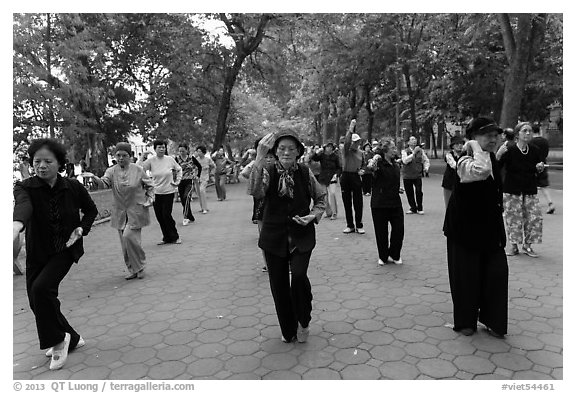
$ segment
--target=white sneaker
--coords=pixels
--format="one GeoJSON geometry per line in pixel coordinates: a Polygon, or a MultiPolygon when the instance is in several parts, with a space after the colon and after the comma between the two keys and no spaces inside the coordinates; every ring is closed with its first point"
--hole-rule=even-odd
{"type": "Polygon", "coordinates": [[[417,214],[422,215],[424,215],[424,211],[422,209],[421,211],[417,211],[417,214]]]}
{"type": "Polygon", "coordinates": [[[189,225],[190,220],[188,219],[183,219],[183,223],[182,221],[183,226],[185,226],[189,225]]]}
{"type": "Polygon", "coordinates": [[[304,343],[306,342],[309,335],[309,327],[304,328],[299,324],[298,323],[297,334],[297,341],[300,343],[304,343]]]}
{"type": "Polygon", "coordinates": [[[397,265],[401,265],[403,263],[401,258],[397,259],[399,260],[393,260],[392,258],[392,263],[396,264],[397,265]]]}
{"type": "Polygon", "coordinates": [[[384,266],[385,264],[385,262],[380,259],[378,259],[378,263],[377,261],[378,266],[384,266]]]}
{"type": "Polygon", "coordinates": [[[51,370],[57,370],[62,368],[66,361],[68,356],[68,351],[71,338],[70,333],[65,333],[64,343],[62,348],[58,350],[54,349],[53,348],[52,357],[49,368],[51,370]]]}
{"type": "Polygon", "coordinates": [[[355,231],[355,229],[347,227],[343,230],[343,233],[351,233],[355,231]]]}
{"type": "Polygon", "coordinates": [[[201,214],[202,213],[203,214],[207,214],[208,212],[208,210],[202,210],[201,214]]]}
{"type": "MultiPolygon", "coordinates": [[[[80,336],[79,341],[76,346],[75,349],[85,346],[85,342],[83,338],[81,337],[80,336]]],[[[46,353],[46,357],[51,357],[53,352],[53,349],[51,348],[49,349],[48,349],[46,353]]]]}
{"type": "Polygon", "coordinates": [[[366,233],[364,229],[362,228],[357,228],[356,231],[358,234],[364,234],[366,233]]]}

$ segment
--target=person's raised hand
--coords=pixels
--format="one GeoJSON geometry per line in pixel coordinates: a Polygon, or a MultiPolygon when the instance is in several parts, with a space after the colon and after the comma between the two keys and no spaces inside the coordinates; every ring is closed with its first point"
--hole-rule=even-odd
{"type": "Polygon", "coordinates": [[[350,132],[353,132],[355,128],[356,123],[356,119],[352,119],[350,123],[350,127],[349,128],[350,132]]]}
{"type": "Polygon", "coordinates": [[[71,234],[69,239],[66,244],[66,248],[68,248],[74,244],[77,240],[81,238],[83,233],[83,229],[80,227],[76,227],[71,234]]]}
{"type": "Polygon", "coordinates": [[[273,147],[276,139],[274,133],[269,133],[262,138],[258,144],[257,149],[257,158],[262,159],[266,156],[266,155],[273,147]]]}
{"type": "Polygon", "coordinates": [[[309,215],[308,215],[301,217],[297,215],[292,218],[294,222],[298,223],[300,225],[305,226],[307,225],[315,219],[315,215],[311,215],[313,214],[309,215]]]}

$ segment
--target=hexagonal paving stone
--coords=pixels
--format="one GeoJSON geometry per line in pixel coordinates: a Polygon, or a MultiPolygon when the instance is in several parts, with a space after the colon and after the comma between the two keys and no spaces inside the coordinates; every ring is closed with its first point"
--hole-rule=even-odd
{"type": "Polygon", "coordinates": [[[384,326],[382,322],[376,321],[377,320],[363,319],[365,320],[360,320],[355,323],[354,322],[354,327],[359,330],[367,332],[370,331],[377,331],[381,330],[384,326]]]}
{"type": "Polygon", "coordinates": [[[394,362],[385,362],[380,368],[380,372],[384,378],[388,379],[401,380],[414,380],[420,375],[420,371],[413,365],[402,361],[398,361],[394,362]]]}
{"type": "Polygon", "coordinates": [[[114,369],[110,372],[109,379],[116,380],[135,380],[140,379],[146,376],[148,372],[148,366],[141,364],[133,364],[129,365],[125,365],[114,369]]]}
{"type": "Polygon", "coordinates": [[[143,334],[139,335],[131,340],[131,344],[135,347],[145,348],[152,347],[157,344],[163,341],[164,338],[163,335],[156,333],[152,333],[150,334],[143,334]]]}
{"type": "Polygon", "coordinates": [[[186,373],[194,377],[204,377],[213,375],[218,372],[222,370],[224,363],[217,359],[201,359],[194,362],[189,365],[186,370],[186,373]]]}
{"type": "Polygon", "coordinates": [[[326,367],[334,361],[334,357],[332,353],[330,353],[323,351],[308,351],[298,356],[298,363],[306,367],[311,368],[315,368],[326,367]]]}
{"type": "Polygon", "coordinates": [[[448,378],[454,376],[458,370],[452,363],[445,360],[439,359],[425,359],[417,362],[417,368],[423,373],[433,378],[448,378]]]}
{"type": "Polygon", "coordinates": [[[352,334],[339,334],[332,336],[329,340],[330,345],[339,348],[354,348],[358,346],[362,342],[360,337],[356,335],[352,334]]]}
{"type": "Polygon", "coordinates": [[[490,360],[476,356],[469,356],[460,356],[456,358],[453,362],[456,367],[461,370],[474,374],[486,374],[491,373],[497,368],[490,360]]]}
{"type": "Polygon", "coordinates": [[[370,358],[370,354],[366,351],[361,349],[350,348],[341,349],[336,351],[334,355],[337,360],[345,364],[362,364],[367,362],[370,358]]]}
{"type": "Polygon", "coordinates": [[[465,355],[472,354],[476,351],[476,347],[469,342],[461,340],[452,340],[448,341],[444,341],[439,344],[439,349],[444,352],[455,355],[465,355]]]}
{"type": "Polygon", "coordinates": [[[297,363],[297,359],[294,355],[286,353],[280,353],[278,354],[271,354],[267,356],[262,359],[262,366],[268,369],[273,370],[287,370],[293,368],[297,363]]]}
{"type": "Polygon", "coordinates": [[[396,339],[409,343],[414,343],[423,341],[427,337],[426,336],[423,332],[410,329],[400,329],[393,333],[393,334],[396,339]]]}
{"type": "Polygon", "coordinates": [[[253,356],[235,356],[235,357],[226,361],[224,368],[234,373],[244,373],[253,371],[261,366],[261,359],[253,356]]]}
{"type": "Polygon", "coordinates": [[[70,377],[71,380],[102,380],[107,378],[111,371],[108,367],[90,367],[73,373],[70,377]]]}
{"type": "Polygon", "coordinates": [[[287,370],[284,370],[280,371],[273,371],[265,375],[262,379],[267,380],[300,380],[301,376],[298,374],[292,371],[287,370]]]}
{"type": "Polygon", "coordinates": [[[547,367],[552,368],[559,368],[563,366],[563,356],[559,354],[553,352],[542,350],[537,351],[531,351],[527,354],[527,358],[536,364],[547,367]]]}
{"type": "Polygon", "coordinates": [[[413,343],[406,345],[405,349],[408,354],[417,358],[425,359],[430,358],[435,358],[439,356],[441,352],[436,346],[426,343],[413,343]]]}
{"type": "Polygon", "coordinates": [[[183,359],[191,354],[192,350],[189,346],[179,345],[173,346],[168,346],[159,350],[158,349],[157,357],[162,361],[179,360],[183,359]]]}
{"type": "Polygon", "coordinates": [[[196,347],[192,351],[193,355],[199,358],[210,358],[217,357],[221,355],[226,352],[226,347],[219,343],[212,343],[208,344],[202,344],[196,347]]]}
{"type": "Polygon", "coordinates": [[[254,341],[237,341],[227,346],[227,352],[233,355],[239,356],[242,355],[250,355],[256,352],[260,349],[260,345],[254,341]]]}
{"type": "Polygon", "coordinates": [[[324,331],[336,334],[348,333],[354,329],[354,327],[351,323],[340,321],[336,321],[334,322],[328,322],[323,325],[323,329],[324,331]]]}
{"type": "Polygon", "coordinates": [[[94,366],[107,366],[116,361],[119,360],[122,354],[120,351],[114,350],[110,350],[106,351],[97,351],[95,354],[87,356],[85,363],[86,365],[91,367],[94,366]]]}
{"type": "Polygon", "coordinates": [[[375,367],[369,365],[363,364],[356,365],[351,365],[347,366],[340,372],[344,379],[349,380],[378,380],[381,376],[380,371],[375,367]]]}
{"type": "Polygon", "coordinates": [[[477,349],[487,352],[493,353],[504,352],[508,352],[510,349],[510,345],[504,340],[495,338],[481,331],[480,334],[475,335],[471,342],[477,349]]]}
{"type": "Polygon", "coordinates": [[[532,362],[525,357],[520,355],[509,353],[498,353],[491,356],[490,359],[494,364],[501,368],[513,371],[520,371],[529,370],[532,366],[532,362]]]}
{"type": "MultiPolygon", "coordinates": [[[[217,343],[221,342],[227,337],[227,333],[221,330],[209,330],[198,333],[195,340],[204,343],[217,343]]],[[[190,337],[190,335],[186,336],[186,335],[183,337],[190,337]]],[[[192,340],[191,338],[190,341],[192,340]]]]}
{"type": "Polygon", "coordinates": [[[514,373],[514,379],[517,380],[548,380],[550,379],[550,375],[539,372],[532,370],[528,371],[522,371],[514,373]]]}
{"type": "Polygon", "coordinates": [[[186,363],[179,361],[167,361],[151,367],[148,374],[151,378],[156,379],[161,379],[166,380],[173,379],[179,375],[183,374],[186,369],[186,363]]]}
{"type": "Polygon", "coordinates": [[[152,358],[156,355],[156,351],[152,348],[136,348],[124,353],[120,359],[122,362],[130,364],[135,363],[142,363],[152,358]]]}
{"type": "Polygon", "coordinates": [[[362,334],[362,341],[369,344],[374,345],[383,345],[392,343],[394,341],[394,337],[389,333],[384,332],[380,331],[376,331],[374,332],[369,332],[362,334]]]}

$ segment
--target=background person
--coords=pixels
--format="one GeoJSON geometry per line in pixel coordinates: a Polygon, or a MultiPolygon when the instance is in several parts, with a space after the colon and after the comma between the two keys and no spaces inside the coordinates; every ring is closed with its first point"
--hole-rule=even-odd
{"type": "Polygon", "coordinates": [[[445,158],[446,166],[441,185],[443,189],[445,206],[446,207],[448,206],[448,202],[457,181],[459,181],[456,169],[457,167],[457,162],[461,154],[464,140],[458,135],[451,138],[450,145],[450,151],[446,153],[445,158]]]}
{"type": "Polygon", "coordinates": [[[320,172],[317,179],[320,184],[326,188],[327,193],[326,216],[333,220],[337,219],[338,208],[336,194],[337,178],[341,175],[342,171],[339,154],[335,152],[334,145],[332,142],[328,142],[324,147],[317,149],[311,157],[311,160],[320,163],[320,172]]]}
{"type": "Polygon", "coordinates": [[[555,208],[549,189],[549,184],[547,163],[547,159],[549,152],[549,144],[547,139],[541,136],[540,131],[540,125],[532,125],[533,136],[529,143],[537,147],[540,154],[540,162],[544,162],[545,166],[541,172],[537,172],[537,184],[538,190],[542,192],[547,202],[548,208],[546,212],[548,214],[554,214],[555,208]]]}
{"type": "Polygon", "coordinates": [[[196,150],[197,160],[200,164],[202,169],[200,174],[199,181],[198,193],[199,201],[201,208],[200,212],[207,215],[208,211],[206,190],[211,177],[214,175],[215,168],[215,164],[212,159],[208,156],[206,154],[207,151],[205,146],[198,146],[196,150]]]}
{"type": "Polygon", "coordinates": [[[129,274],[124,279],[129,280],[136,278],[143,279],[145,274],[144,270],[146,256],[141,244],[141,229],[150,224],[149,207],[154,203],[154,188],[152,180],[140,166],[132,163],[130,143],[120,142],[115,146],[115,155],[117,164],[107,169],[102,178],[94,177],[94,180],[99,188],[111,188],[114,199],[110,223],[118,232],[124,260],[129,274]]]}
{"type": "Polygon", "coordinates": [[[402,151],[402,175],[404,188],[410,208],[405,214],[424,214],[423,205],[422,176],[428,172],[430,166],[430,162],[423,149],[417,145],[417,137],[411,136],[408,142],[408,147],[402,151]]]}
{"type": "Polygon", "coordinates": [[[162,140],[155,140],[153,144],[156,155],[147,159],[143,164],[144,171],[150,171],[154,186],[155,199],[153,204],[155,215],[160,226],[163,236],[158,245],[169,244],[181,244],[181,240],[177,231],[175,222],[172,216],[174,197],[182,177],[182,169],[175,159],[166,155],[167,145],[166,141],[162,140]]]}
{"type": "Polygon", "coordinates": [[[504,215],[510,248],[506,255],[513,256],[519,254],[518,244],[523,244],[521,252],[531,257],[538,257],[537,253],[532,249],[532,244],[540,244],[542,240],[543,220],[537,193],[537,173],[544,169],[544,164],[541,160],[541,156],[536,146],[530,146],[532,128],[529,122],[521,122],[514,129],[518,141],[509,149],[504,143],[495,155],[505,170],[504,189],[504,215]]]}
{"type": "Polygon", "coordinates": [[[195,157],[189,154],[189,149],[187,144],[180,144],[178,148],[178,154],[175,158],[176,162],[182,167],[182,179],[178,186],[178,192],[180,197],[180,201],[183,207],[183,226],[187,226],[191,222],[195,222],[191,206],[193,191],[198,188],[199,184],[198,180],[202,170],[201,165],[195,157]]]}
{"type": "Polygon", "coordinates": [[[342,233],[349,233],[356,232],[360,234],[365,234],[362,221],[363,209],[362,182],[359,172],[362,166],[363,152],[358,148],[361,140],[360,135],[353,133],[357,121],[353,119],[345,136],[343,147],[343,168],[340,180],[342,198],[346,216],[347,226],[342,233]]]}
{"type": "Polygon", "coordinates": [[[402,264],[402,260],[400,256],[404,237],[404,214],[400,194],[400,168],[395,159],[397,152],[396,146],[392,140],[387,140],[382,143],[382,147],[377,149],[374,156],[368,163],[368,167],[372,170],[373,176],[371,207],[378,253],[378,266],[382,266],[387,262],[402,264]],[[390,240],[388,236],[389,232],[388,228],[390,224],[390,240]]]}
{"type": "Polygon", "coordinates": [[[235,163],[226,157],[223,146],[220,146],[216,152],[212,154],[212,159],[215,165],[215,185],[217,196],[217,201],[224,201],[226,198],[226,177],[227,165],[234,165],[235,163]]]}
{"type": "Polygon", "coordinates": [[[256,159],[250,178],[249,193],[257,198],[265,198],[262,227],[258,245],[264,251],[272,293],[284,342],[291,342],[296,339],[300,342],[306,342],[309,334],[309,324],[311,320],[312,300],[311,286],[307,274],[310,258],[316,242],[314,225],[320,221],[325,209],[325,192],[308,167],[297,163],[298,158],[304,154],[304,147],[294,132],[282,131],[277,134],[269,134],[262,138],[258,146],[256,159]],[[277,161],[274,165],[265,165],[264,157],[271,148],[275,153],[277,161]]]}
{"type": "Polygon", "coordinates": [[[41,349],[50,349],[47,353],[51,357],[50,370],[60,369],[65,363],[68,356],[68,351],[84,345],[84,340],[70,325],[62,313],[58,296],[59,285],[75,262],[84,254],[82,237],[88,235],[98,211],[86,188],[76,180],[63,177],[58,173],[64,169],[66,152],[66,148],[55,139],[37,139],[32,142],[28,150],[28,154],[33,164],[36,175],[14,185],[13,242],[26,228],[26,287],[31,310],[34,314],[41,349]]]}
{"type": "Polygon", "coordinates": [[[478,320],[484,324],[492,335],[502,338],[507,332],[508,300],[508,266],[505,252],[506,236],[503,219],[502,186],[498,164],[494,152],[497,146],[498,134],[503,131],[491,118],[479,117],[470,122],[466,129],[466,135],[469,140],[464,146],[464,155],[458,161],[457,171],[460,179],[456,184],[446,212],[443,230],[447,240],[447,253],[449,280],[453,306],[454,330],[468,336],[476,333],[478,320]]]}
{"type": "Polygon", "coordinates": [[[373,177],[372,176],[372,168],[369,168],[368,165],[369,160],[375,155],[372,149],[372,145],[369,141],[363,145],[363,158],[362,163],[359,174],[360,174],[362,182],[362,188],[364,196],[370,196],[371,194],[373,177]]]}

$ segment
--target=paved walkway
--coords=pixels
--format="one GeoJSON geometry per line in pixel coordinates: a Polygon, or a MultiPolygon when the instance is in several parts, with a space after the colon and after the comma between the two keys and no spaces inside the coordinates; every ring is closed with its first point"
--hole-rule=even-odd
{"type": "MultiPolygon", "coordinates": [[[[563,379],[562,216],[562,191],[552,191],[558,206],[556,215],[544,215],[544,243],[535,247],[542,257],[534,260],[526,256],[510,257],[509,314],[509,334],[505,340],[492,339],[482,328],[470,338],[451,331],[452,313],[445,253],[445,239],[441,233],[443,206],[439,175],[424,179],[425,216],[405,216],[406,228],[402,265],[376,266],[377,257],[368,197],[364,209],[366,235],[343,234],[344,221],[341,201],[338,221],[323,220],[318,227],[318,245],[313,254],[309,270],[314,296],[311,335],[307,344],[282,344],[266,273],[260,272],[262,256],[256,245],[258,229],[250,221],[252,199],[245,194],[245,183],[228,186],[229,201],[216,203],[213,189],[209,194],[209,215],[196,214],[197,221],[188,227],[178,226],[183,245],[156,246],[160,234],[157,222],[143,230],[143,242],[148,258],[147,279],[126,281],[116,232],[107,223],[94,227],[86,242],[86,254],[61,285],[62,309],[72,325],[84,336],[87,345],[71,353],[64,370],[48,371],[49,361],[39,349],[34,320],[26,300],[24,276],[13,276],[13,379],[407,379],[563,379]]],[[[181,209],[175,204],[175,216],[181,224],[181,209]]]]}

